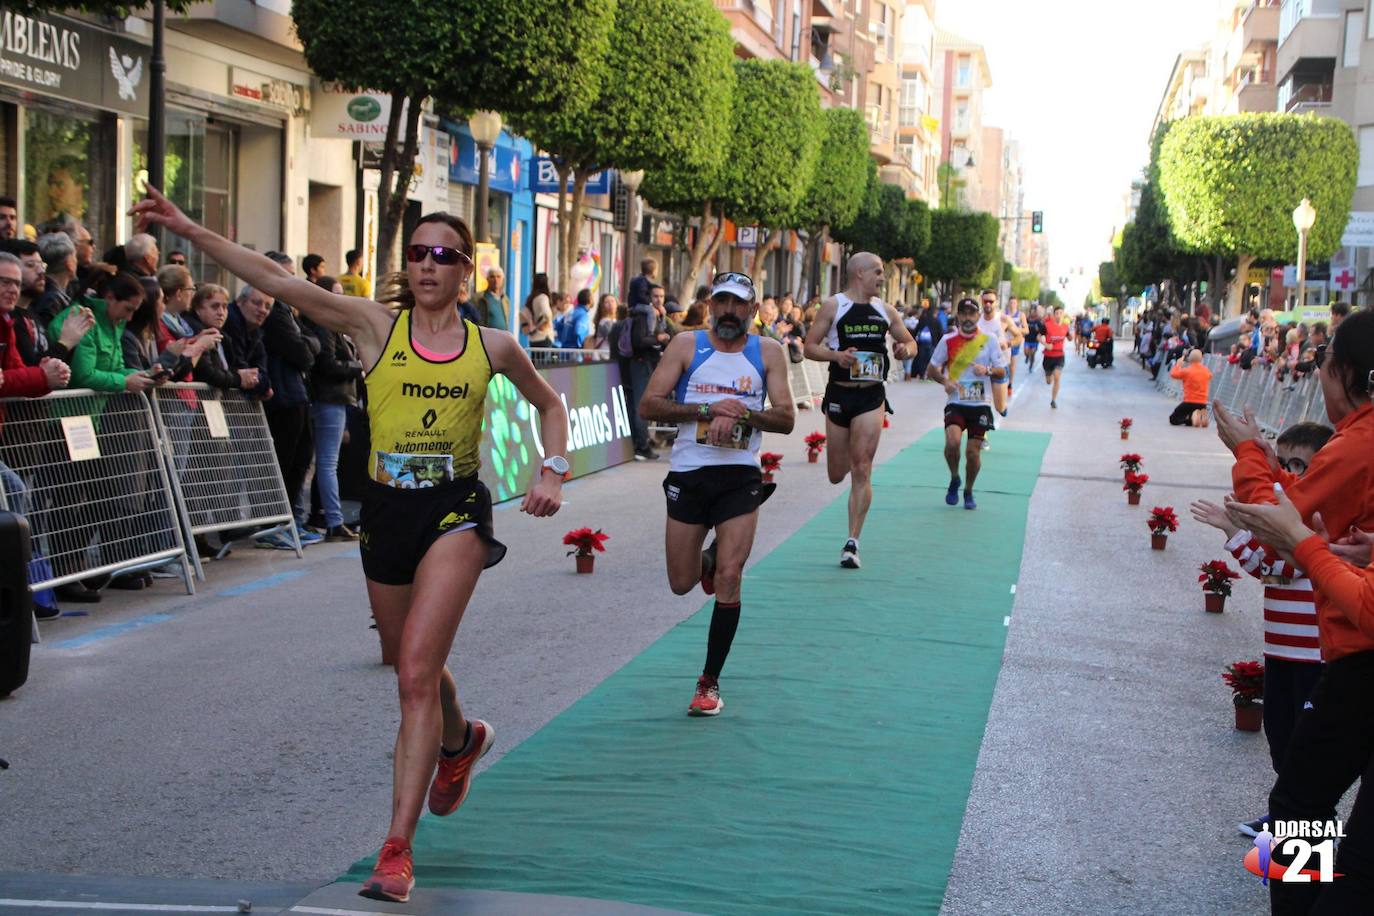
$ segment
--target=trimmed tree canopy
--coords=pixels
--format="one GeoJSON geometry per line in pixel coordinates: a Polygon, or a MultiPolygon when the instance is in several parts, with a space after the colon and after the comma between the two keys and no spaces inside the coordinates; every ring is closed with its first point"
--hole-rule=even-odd
{"type": "MultiPolygon", "coordinates": [[[[50,12],[54,13],[75,12],[107,16],[122,19],[134,13],[142,11],[151,16],[150,4],[145,0],[136,0],[132,2],[116,0],[85,0],[85,2],[62,2],[62,0],[6,0],[6,7],[22,14],[50,12]]],[[[165,0],[165,6],[168,12],[183,13],[198,0],[165,0]]]]}
{"type": "Polygon", "coordinates": [[[923,201],[908,200],[900,187],[879,182],[871,209],[866,207],[853,223],[835,231],[835,238],[856,250],[869,251],[886,260],[902,258],[919,259],[929,246],[931,237],[931,217],[929,209],[923,201]]]}
{"type": "Polygon", "coordinates": [[[1310,198],[1318,216],[1308,240],[1310,260],[1325,259],[1338,250],[1350,209],[1360,154],[1349,125],[1336,119],[1283,114],[1246,114],[1190,117],[1172,124],[1161,146],[1159,162],[1159,184],[1172,233],[1186,249],[1200,253],[1287,261],[1295,258],[1298,239],[1290,214],[1304,197],[1310,198]]]}
{"type": "Polygon", "coordinates": [[[797,217],[800,225],[810,227],[848,225],[855,221],[867,197],[870,166],[873,162],[869,152],[869,133],[863,116],[857,109],[833,108],[821,111],[824,133],[818,161],[797,217]]]}
{"type": "MultiPolygon", "coordinates": [[[[712,171],[720,164],[731,141],[728,135],[735,83],[733,43],[728,24],[709,0],[618,0],[603,79],[593,103],[585,109],[563,109],[513,119],[535,143],[577,169],[592,170],[605,167],[654,170],[669,164],[685,170],[712,171]]],[[[580,59],[587,53],[579,39],[576,49],[580,59]]]]}
{"type": "Polygon", "coordinates": [[[998,240],[1000,226],[997,218],[988,213],[941,209],[931,212],[931,241],[922,263],[918,265],[927,276],[940,281],[972,282],[983,274],[999,255],[998,240]]]}

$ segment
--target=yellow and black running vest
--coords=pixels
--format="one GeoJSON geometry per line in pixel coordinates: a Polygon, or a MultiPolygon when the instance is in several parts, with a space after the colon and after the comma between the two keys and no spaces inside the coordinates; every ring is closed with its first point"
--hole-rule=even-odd
{"type": "Polygon", "coordinates": [[[406,489],[429,487],[476,474],[480,465],[480,450],[486,389],[493,372],[477,326],[465,320],[465,348],[454,358],[439,363],[424,357],[412,346],[410,308],[399,311],[381,356],[366,377],[368,415],[371,428],[370,473],[374,480],[385,485],[406,489]]]}

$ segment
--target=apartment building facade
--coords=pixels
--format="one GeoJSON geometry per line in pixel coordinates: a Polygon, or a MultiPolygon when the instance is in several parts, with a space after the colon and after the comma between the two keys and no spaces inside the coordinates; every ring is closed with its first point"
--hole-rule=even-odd
{"type": "Polygon", "coordinates": [[[975,42],[938,27],[935,39],[935,83],[936,105],[940,111],[940,163],[951,166],[940,179],[938,189],[942,206],[976,208],[982,199],[982,188],[978,168],[983,156],[983,124],[984,92],[992,86],[992,76],[984,48],[975,42]]]}
{"type": "Polygon", "coordinates": [[[910,0],[902,17],[899,56],[900,88],[896,143],[905,153],[913,175],[916,197],[934,205],[938,202],[937,176],[940,159],[940,116],[934,92],[934,69],[935,7],[934,0],[910,0]]]}

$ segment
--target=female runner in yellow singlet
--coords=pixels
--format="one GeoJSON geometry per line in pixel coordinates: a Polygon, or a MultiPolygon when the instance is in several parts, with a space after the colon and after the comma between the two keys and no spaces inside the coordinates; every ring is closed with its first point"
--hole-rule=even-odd
{"type": "Polygon", "coordinates": [[[386,303],[334,294],[286,272],[274,262],[195,223],[155,189],[149,188],[148,198],[133,207],[140,231],[157,224],[185,239],[259,291],[288,302],[318,324],[353,337],[367,372],[371,483],[363,505],[362,557],[369,598],[387,659],[392,660],[397,675],[401,722],[395,750],[392,820],[375,868],[359,893],[375,899],[406,901],[414,883],[411,843],[427,792],[430,811],[441,816],[452,813],[466,798],[472,765],[493,745],[491,725],[463,716],[452,675],[444,664],[481,570],[500,561],[506,548],[493,537],[490,495],[477,478],[485,389],[493,373],[504,373],[538,412],[546,460],[527,491],[521,510],[541,518],[559,510],[566,462],[567,415],[561,401],[511,335],[462,320],[457,305],[458,293],[473,272],[473,239],[465,222],[442,212],[422,217],[405,249],[405,273],[393,279],[386,303]]]}

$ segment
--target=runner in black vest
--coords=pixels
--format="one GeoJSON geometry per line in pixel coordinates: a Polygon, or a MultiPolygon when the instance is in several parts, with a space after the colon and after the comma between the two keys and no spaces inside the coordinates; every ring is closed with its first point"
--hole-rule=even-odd
{"type": "Polygon", "coordinates": [[[883,261],[871,252],[853,254],[847,265],[847,285],[843,293],[826,299],[811,327],[804,347],[807,358],[830,363],[829,379],[822,406],[826,419],[828,477],[836,485],[852,474],[848,538],[841,554],[841,566],[859,569],[858,540],[872,497],[871,473],[886,405],[884,384],[889,366],[887,339],[890,334],[897,342],[893,352],[900,360],[916,354],[917,345],[895,309],[876,297],[884,281],[883,261]]]}

